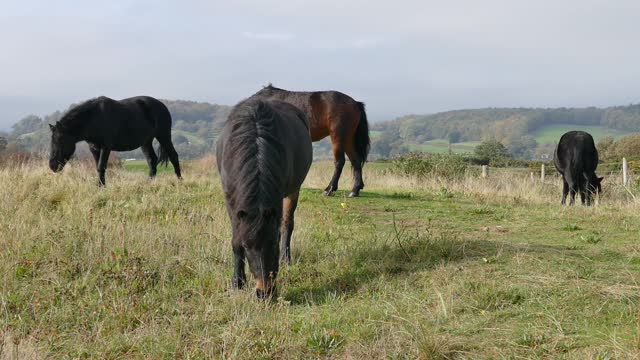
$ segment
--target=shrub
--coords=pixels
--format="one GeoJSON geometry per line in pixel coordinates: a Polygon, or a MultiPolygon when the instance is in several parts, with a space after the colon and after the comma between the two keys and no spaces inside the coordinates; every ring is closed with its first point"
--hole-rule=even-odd
{"type": "Polygon", "coordinates": [[[468,161],[463,156],[454,154],[450,155],[440,154],[410,153],[400,156],[393,160],[393,167],[394,171],[402,175],[409,176],[414,176],[420,178],[431,177],[435,177],[447,179],[459,179],[465,176],[468,165],[468,161]]]}
{"type": "Polygon", "coordinates": [[[495,166],[493,162],[500,161],[504,161],[513,157],[509,152],[507,148],[500,142],[496,140],[486,140],[474,148],[474,152],[475,158],[479,159],[483,163],[480,165],[490,165],[495,166]]]}

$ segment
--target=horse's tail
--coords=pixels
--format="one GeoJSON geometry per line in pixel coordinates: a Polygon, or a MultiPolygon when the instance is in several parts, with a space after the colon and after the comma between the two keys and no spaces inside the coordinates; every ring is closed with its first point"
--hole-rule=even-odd
{"type": "Polygon", "coordinates": [[[158,164],[160,165],[164,165],[166,168],[168,165],[169,158],[169,154],[168,150],[163,147],[162,144],[159,144],[157,152],[158,152],[158,164]]]}
{"type": "Polygon", "coordinates": [[[365,108],[365,104],[361,102],[357,102],[358,107],[360,111],[360,117],[357,128],[355,133],[355,137],[354,142],[355,150],[361,162],[361,166],[363,166],[367,159],[368,154],[370,149],[370,143],[369,130],[367,118],[365,108]]]}
{"type": "MultiPolygon", "coordinates": [[[[169,141],[171,140],[171,124],[172,122],[171,115],[167,107],[160,101],[153,99],[153,104],[154,108],[152,109],[148,103],[140,99],[138,103],[142,108],[146,118],[155,128],[162,138],[164,138],[169,141]]],[[[169,160],[169,151],[160,143],[157,150],[158,156],[158,164],[167,167],[169,160]]]]}

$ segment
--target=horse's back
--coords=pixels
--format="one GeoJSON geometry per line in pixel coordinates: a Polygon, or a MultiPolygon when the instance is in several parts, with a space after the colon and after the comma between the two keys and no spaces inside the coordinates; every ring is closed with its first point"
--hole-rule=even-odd
{"type": "Polygon", "coordinates": [[[592,172],[596,170],[599,159],[597,150],[593,139],[591,135],[582,131],[571,131],[562,135],[554,153],[554,164],[556,168],[560,173],[565,174],[569,172],[573,175],[577,175],[580,172],[592,172]]]}
{"type": "Polygon", "coordinates": [[[279,115],[276,118],[279,123],[277,128],[280,133],[279,138],[285,149],[288,171],[291,175],[288,187],[289,192],[298,189],[306,177],[312,161],[312,141],[310,131],[310,124],[308,118],[300,109],[293,105],[286,102],[275,100],[269,101],[279,115]]]}
{"type": "Polygon", "coordinates": [[[333,90],[308,92],[290,91],[286,90],[263,98],[281,100],[291,104],[303,111],[307,117],[310,124],[310,130],[312,141],[317,141],[329,136],[333,129],[343,132],[348,132],[347,129],[352,127],[352,123],[356,123],[361,117],[361,111],[358,102],[350,96],[342,92],[333,90]]]}
{"type": "Polygon", "coordinates": [[[170,131],[172,121],[170,112],[164,103],[157,99],[149,96],[137,96],[120,100],[117,102],[129,111],[133,113],[141,114],[143,119],[155,128],[164,132],[170,131]]]}
{"type": "Polygon", "coordinates": [[[299,187],[303,182],[312,160],[312,150],[309,123],[304,113],[293,105],[283,101],[266,99],[248,99],[235,106],[231,112],[216,146],[217,164],[223,181],[234,181],[233,177],[237,175],[231,169],[246,160],[241,154],[245,150],[237,148],[241,141],[246,143],[246,147],[251,147],[258,142],[267,142],[271,145],[267,149],[281,149],[269,154],[257,154],[260,161],[272,161],[274,167],[278,167],[279,177],[286,180],[282,183],[283,191],[287,194],[299,187]],[[258,124],[267,119],[268,126],[260,126],[261,131],[249,132],[242,132],[240,136],[235,134],[238,128],[244,126],[255,126],[249,122],[258,124]],[[245,138],[251,136],[256,139],[250,140],[245,138]]]}

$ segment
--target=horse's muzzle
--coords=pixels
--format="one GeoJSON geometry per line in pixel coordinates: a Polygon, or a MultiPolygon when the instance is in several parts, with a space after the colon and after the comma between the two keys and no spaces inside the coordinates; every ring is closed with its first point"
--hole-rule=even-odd
{"type": "Polygon", "coordinates": [[[64,164],[62,164],[58,162],[50,162],[49,166],[51,170],[55,173],[62,171],[64,164]]]}
{"type": "Polygon", "coordinates": [[[275,279],[271,277],[264,280],[258,279],[256,282],[256,296],[260,299],[266,299],[272,297],[277,297],[277,291],[275,283],[275,279]]]}

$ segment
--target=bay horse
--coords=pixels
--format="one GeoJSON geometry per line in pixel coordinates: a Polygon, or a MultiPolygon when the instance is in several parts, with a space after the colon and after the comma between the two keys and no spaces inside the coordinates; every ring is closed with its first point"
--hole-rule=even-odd
{"type": "Polygon", "coordinates": [[[129,151],[140,147],[149,165],[149,175],[152,179],[156,175],[158,162],[166,165],[171,160],[176,175],[180,180],[181,174],[178,155],[171,141],[171,116],[166,106],[157,99],[146,96],[139,96],[117,101],[103,96],[86,101],[70,110],[54,125],[49,125],[52,133],[50,151],[49,167],[55,172],[60,172],[75,151],[76,143],[86,141],[95,160],[100,185],[105,185],[105,174],[109,156],[111,151],[129,151]],[[154,151],[152,144],[154,137],[159,143],[159,157],[154,151]]]}
{"type": "Polygon", "coordinates": [[[370,147],[370,141],[368,123],[364,103],[356,101],[346,94],[336,91],[296,92],[277,88],[270,84],[256,93],[251,97],[266,99],[275,99],[287,102],[299,108],[308,118],[310,125],[311,138],[313,142],[318,141],[328,136],[331,140],[335,167],[333,176],[329,184],[322,194],[330,196],[338,189],[338,184],[345,162],[345,151],[351,163],[353,171],[354,185],[348,197],[357,197],[364,186],[362,175],[362,169],[366,161],[370,147]]]}
{"type": "Polygon", "coordinates": [[[312,145],[307,118],[300,110],[290,104],[275,100],[248,99],[233,107],[216,144],[216,160],[221,179],[227,211],[232,225],[232,245],[235,265],[231,284],[235,288],[242,288],[246,282],[245,267],[245,257],[248,261],[250,270],[256,280],[256,295],[263,299],[276,293],[275,281],[279,268],[279,262],[291,263],[290,245],[294,224],[294,214],[298,201],[300,188],[312,163],[312,145]]]}

